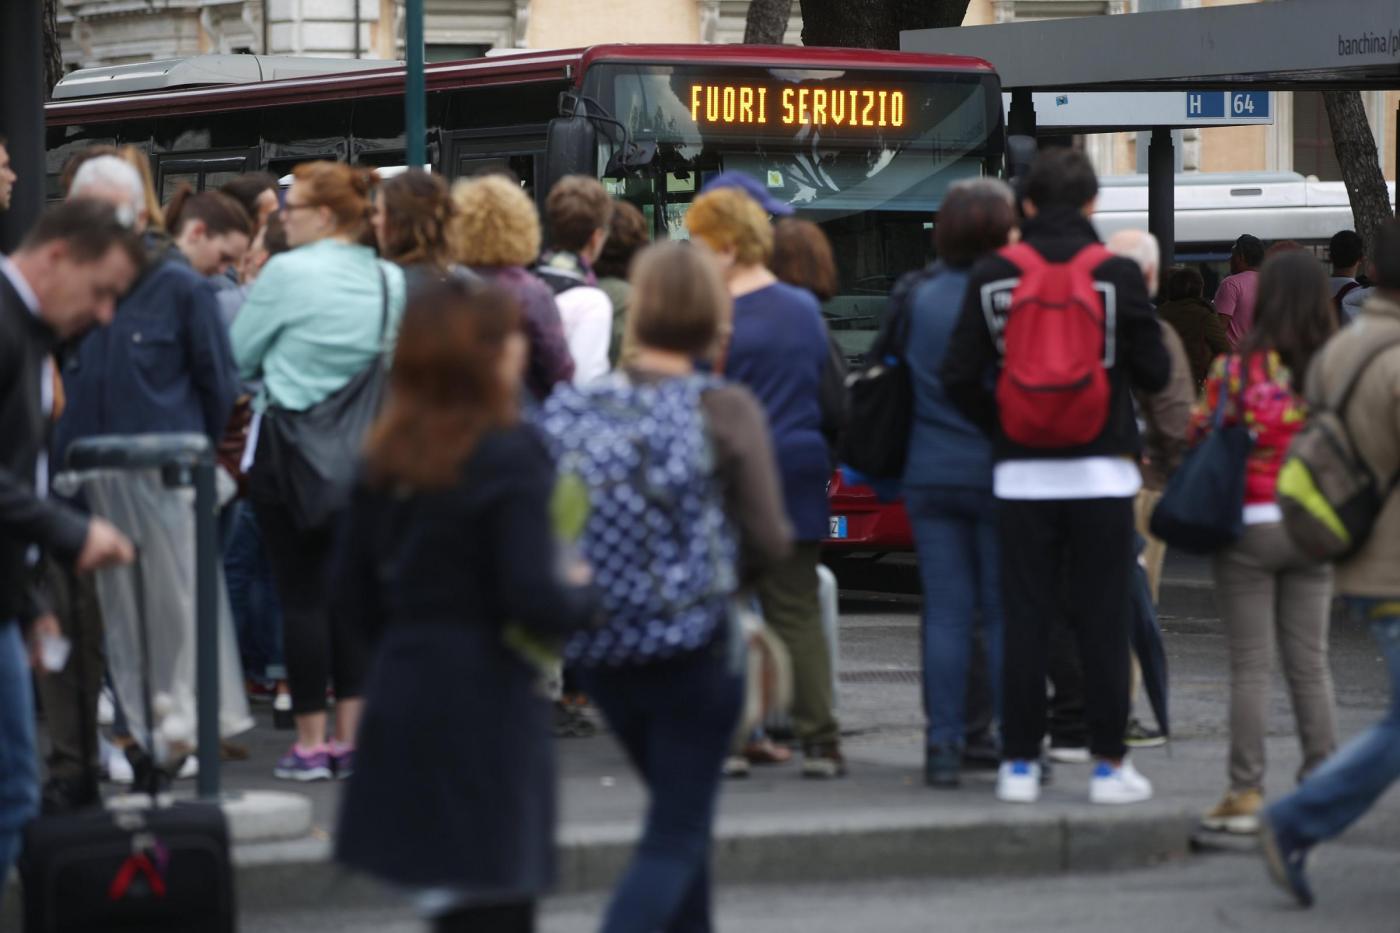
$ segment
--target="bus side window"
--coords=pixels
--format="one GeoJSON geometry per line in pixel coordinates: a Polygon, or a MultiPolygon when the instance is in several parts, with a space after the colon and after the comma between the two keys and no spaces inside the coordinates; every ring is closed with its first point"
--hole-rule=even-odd
{"type": "Polygon", "coordinates": [[[535,194],[535,187],[537,155],[532,153],[518,153],[487,157],[464,153],[459,156],[454,166],[454,178],[468,178],[490,174],[503,174],[519,182],[523,190],[533,198],[535,194]]]}
{"type": "Polygon", "coordinates": [[[187,184],[196,190],[200,187],[199,183],[200,177],[197,172],[181,172],[162,175],[160,199],[163,204],[168,203],[182,184],[187,184]]]}

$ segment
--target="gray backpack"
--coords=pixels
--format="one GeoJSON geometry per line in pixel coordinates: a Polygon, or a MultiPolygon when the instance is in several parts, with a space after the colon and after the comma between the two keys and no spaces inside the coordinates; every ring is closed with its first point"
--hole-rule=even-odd
{"type": "Polygon", "coordinates": [[[1389,496],[1394,492],[1400,475],[1377,478],[1359,453],[1346,425],[1346,409],[1362,376],[1379,355],[1400,344],[1400,336],[1394,336],[1367,349],[1339,390],[1326,397],[1311,398],[1308,424],[1293,438],[1278,477],[1276,498],[1283,514],[1284,527],[1296,546],[1309,558],[1322,562],[1344,560],[1362,548],[1389,496]]]}

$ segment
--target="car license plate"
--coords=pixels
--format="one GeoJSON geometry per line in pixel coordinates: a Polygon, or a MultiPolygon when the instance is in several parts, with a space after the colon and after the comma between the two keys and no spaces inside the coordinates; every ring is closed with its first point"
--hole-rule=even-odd
{"type": "Polygon", "coordinates": [[[843,539],[848,537],[847,516],[829,516],[829,537],[835,539],[843,539]]]}

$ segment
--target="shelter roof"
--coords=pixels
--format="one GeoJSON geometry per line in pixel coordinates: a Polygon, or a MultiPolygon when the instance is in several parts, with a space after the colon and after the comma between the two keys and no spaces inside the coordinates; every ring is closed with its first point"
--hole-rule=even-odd
{"type": "Polygon", "coordinates": [[[1218,7],[901,32],[902,50],[967,55],[986,59],[996,67],[1005,88],[1127,90],[1212,89],[1400,88],[1400,0],[1268,0],[1264,2],[1218,7]]]}

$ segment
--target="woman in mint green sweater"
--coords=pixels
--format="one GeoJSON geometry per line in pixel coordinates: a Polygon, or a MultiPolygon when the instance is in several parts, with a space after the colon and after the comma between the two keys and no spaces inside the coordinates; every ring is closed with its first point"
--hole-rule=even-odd
{"type": "MultiPolygon", "coordinates": [[[[305,410],[332,395],[379,356],[395,332],[405,301],[402,269],[377,258],[373,250],[359,243],[369,221],[371,173],[339,163],[323,161],[299,165],[281,211],[291,250],[270,260],[262,270],[232,328],[232,344],[242,378],[263,380],[263,391],[255,406],[305,410]]],[[[337,624],[327,613],[326,569],[332,550],[335,520],[312,529],[300,529],[258,465],[256,456],[249,486],[284,612],[284,649],[298,738],[274,769],[276,777],[307,782],[348,775],[353,768],[354,738],[361,706],[360,690],[369,652],[361,636],[337,624]],[[337,699],[334,735],[326,744],[326,686],[330,683],[337,699]]]]}

